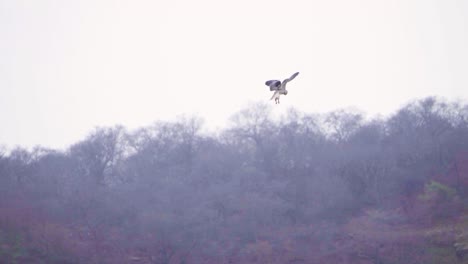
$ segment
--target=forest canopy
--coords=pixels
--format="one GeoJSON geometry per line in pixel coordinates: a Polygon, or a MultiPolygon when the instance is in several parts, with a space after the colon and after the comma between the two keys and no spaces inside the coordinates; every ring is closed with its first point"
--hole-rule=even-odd
{"type": "Polygon", "coordinates": [[[342,109],[323,114],[305,113],[292,109],[280,118],[272,118],[272,105],[252,104],[233,115],[229,127],[212,134],[202,132],[204,120],[197,117],[185,117],[172,122],[159,122],[131,131],[121,126],[96,128],[85,138],[62,151],[38,147],[30,150],[20,147],[10,150],[0,149],[0,258],[12,263],[466,263],[468,256],[468,136],[468,104],[429,97],[408,103],[390,116],[368,119],[362,112],[342,109]]]}

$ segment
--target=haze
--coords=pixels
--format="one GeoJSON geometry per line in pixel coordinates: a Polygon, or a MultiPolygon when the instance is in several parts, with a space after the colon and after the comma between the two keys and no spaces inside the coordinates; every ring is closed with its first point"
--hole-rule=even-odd
{"type": "Polygon", "coordinates": [[[0,263],[97,264],[310,264],[321,263],[468,264],[468,60],[467,1],[410,1],[367,0],[295,1],[142,1],[19,1],[0,0],[0,263]],[[264,81],[289,78],[294,72],[301,72],[287,85],[288,93],[277,105],[264,81]]]}
{"type": "Polygon", "coordinates": [[[64,148],[85,137],[94,127],[121,124],[131,129],[148,125],[157,120],[173,120],[180,115],[196,115],[205,119],[205,126],[210,129],[224,127],[230,116],[250,102],[268,102],[271,95],[263,82],[268,79],[282,79],[297,71],[302,73],[290,86],[290,92],[274,110],[281,113],[291,106],[306,112],[325,112],[344,107],[353,106],[371,115],[391,113],[412,99],[433,95],[459,99],[467,99],[468,41],[467,20],[468,2],[455,0],[423,1],[365,1],[208,1],[14,1],[0,0],[0,121],[2,125],[0,143],[9,147],[41,145],[56,148],[64,148]]]}

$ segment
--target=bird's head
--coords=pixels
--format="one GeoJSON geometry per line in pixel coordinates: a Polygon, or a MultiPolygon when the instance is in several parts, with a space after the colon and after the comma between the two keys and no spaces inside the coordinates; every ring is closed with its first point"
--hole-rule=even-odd
{"type": "Polygon", "coordinates": [[[286,89],[284,92],[284,95],[287,95],[288,93],[288,91],[286,89]]]}

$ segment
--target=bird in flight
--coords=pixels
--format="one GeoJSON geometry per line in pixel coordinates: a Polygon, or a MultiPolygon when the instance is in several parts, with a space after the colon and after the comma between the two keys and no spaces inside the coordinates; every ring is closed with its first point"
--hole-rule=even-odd
{"type": "Polygon", "coordinates": [[[287,95],[288,91],[286,89],[286,84],[290,81],[294,79],[299,73],[300,72],[296,72],[290,77],[286,79],[282,82],[278,80],[269,80],[264,83],[268,86],[269,86],[270,90],[270,91],[274,91],[274,93],[270,100],[275,99],[275,104],[279,104],[280,102],[280,95],[285,94],[283,95],[287,95]]]}

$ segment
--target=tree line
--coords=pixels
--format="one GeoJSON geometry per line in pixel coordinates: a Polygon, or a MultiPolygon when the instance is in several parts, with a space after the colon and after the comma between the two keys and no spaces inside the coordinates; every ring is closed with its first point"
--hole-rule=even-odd
{"type": "MultiPolygon", "coordinates": [[[[39,147],[29,150],[20,147],[0,151],[0,257],[14,263],[44,262],[51,263],[344,263],[345,259],[353,263],[387,263],[374,261],[385,260],[394,263],[426,263],[429,253],[408,252],[404,262],[397,262],[402,250],[374,248],[368,236],[351,234],[350,229],[359,229],[359,225],[394,223],[414,228],[431,226],[437,222],[460,217],[467,212],[468,165],[468,104],[431,97],[413,101],[387,117],[367,118],[361,111],[342,109],[322,114],[304,113],[292,108],[284,116],[273,118],[271,105],[259,103],[250,105],[233,115],[229,126],[215,133],[202,132],[204,120],[197,117],[182,117],[172,122],[159,122],[131,131],[121,126],[95,128],[86,138],[61,151],[39,147]],[[436,192],[438,197],[428,197],[436,192]]],[[[413,237],[399,236],[391,244],[423,243],[423,248],[429,247],[415,232],[413,237]]]]}

